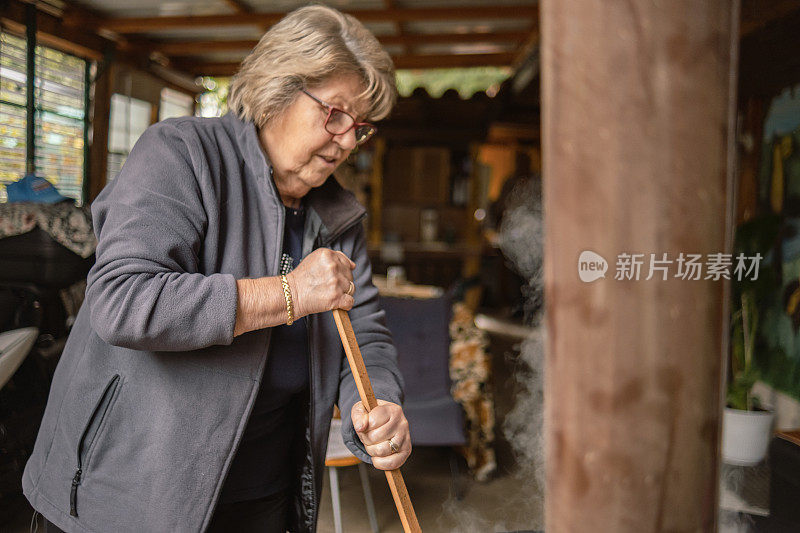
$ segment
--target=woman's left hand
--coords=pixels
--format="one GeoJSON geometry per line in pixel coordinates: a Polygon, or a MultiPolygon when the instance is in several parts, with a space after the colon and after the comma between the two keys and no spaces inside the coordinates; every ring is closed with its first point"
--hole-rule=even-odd
{"type": "Polygon", "coordinates": [[[378,406],[368,413],[360,401],[355,403],[351,411],[351,417],[357,435],[365,446],[367,452],[372,458],[373,465],[379,470],[393,470],[399,468],[408,458],[412,449],[409,431],[409,425],[400,406],[393,403],[378,399],[378,406]],[[396,446],[397,452],[392,451],[390,439],[396,446]]]}

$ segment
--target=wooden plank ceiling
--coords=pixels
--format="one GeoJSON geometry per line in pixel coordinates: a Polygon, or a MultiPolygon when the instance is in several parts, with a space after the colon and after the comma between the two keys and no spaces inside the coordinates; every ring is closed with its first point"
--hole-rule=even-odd
{"type": "MultiPolygon", "coordinates": [[[[307,4],[307,0],[189,0],[164,2],[156,0],[39,0],[34,4],[50,18],[39,23],[41,38],[72,45],[73,50],[94,57],[98,55],[84,52],[108,50],[110,44],[117,49],[117,56],[192,76],[229,76],[236,71],[240,62],[268,27],[293,9],[307,4]]],[[[392,56],[397,68],[439,68],[495,65],[517,68],[538,49],[538,0],[331,0],[326,3],[358,18],[375,34],[392,56]]],[[[775,20],[800,9],[800,0],[742,0],[740,35],[751,34],[775,20]]],[[[11,25],[24,23],[24,0],[4,0],[3,21],[11,25]]]]}
{"type": "MultiPolygon", "coordinates": [[[[152,62],[192,76],[226,76],[234,74],[241,60],[257,42],[264,31],[290,11],[309,2],[302,0],[203,0],[165,3],[152,0],[132,2],[120,0],[89,0],[65,2],[52,1],[63,5],[64,25],[89,29],[118,43],[121,49],[147,54],[152,62]]],[[[392,56],[397,68],[434,68],[484,66],[512,66],[522,61],[534,42],[538,40],[538,0],[339,0],[326,3],[358,18],[375,34],[392,56]]]]}

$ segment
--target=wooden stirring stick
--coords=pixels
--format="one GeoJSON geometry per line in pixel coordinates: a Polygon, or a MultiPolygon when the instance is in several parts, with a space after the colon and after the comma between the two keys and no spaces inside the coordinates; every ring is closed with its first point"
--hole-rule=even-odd
{"type": "MultiPolygon", "coordinates": [[[[367,372],[347,311],[340,309],[336,309],[332,311],[342,342],[361,400],[368,412],[378,406],[367,372]]],[[[390,470],[385,472],[392,495],[404,529],[405,533],[422,533],[406,487],[400,469],[390,470]]]]}

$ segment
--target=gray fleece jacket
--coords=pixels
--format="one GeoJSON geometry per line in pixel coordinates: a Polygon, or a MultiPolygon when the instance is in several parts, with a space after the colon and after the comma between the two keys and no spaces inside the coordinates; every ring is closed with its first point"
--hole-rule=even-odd
{"type": "MultiPolygon", "coordinates": [[[[237,301],[236,278],[278,275],[285,213],[252,122],[244,122],[231,113],[220,119],[184,117],[152,125],[137,142],[118,177],[105,188],[92,207],[98,243],[95,264],[89,274],[85,300],[57,368],[35,447],[23,473],[23,490],[31,505],[65,532],[193,532],[206,530],[257,394],[270,345],[270,328],[233,337],[237,301]]],[[[320,246],[342,251],[355,262],[355,305],[349,314],[377,397],[397,403],[402,402],[402,380],[396,364],[396,355],[373,284],[362,225],[364,208],[331,177],[323,186],[308,192],[303,256],[320,246]]],[[[306,441],[293,504],[293,531],[315,531],[330,421],[334,402],[342,409],[344,442],[360,459],[370,462],[347,416],[358,397],[331,312],[309,316],[310,392],[306,441]]]]}

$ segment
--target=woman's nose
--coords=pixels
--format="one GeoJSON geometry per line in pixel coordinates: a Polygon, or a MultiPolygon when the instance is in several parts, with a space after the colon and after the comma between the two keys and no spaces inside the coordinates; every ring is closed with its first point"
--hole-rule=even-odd
{"type": "Polygon", "coordinates": [[[353,150],[357,144],[356,139],[355,129],[352,128],[347,131],[343,133],[339,134],[333,136],[333,140],[343,149],[347,151],[353,150]]]}

